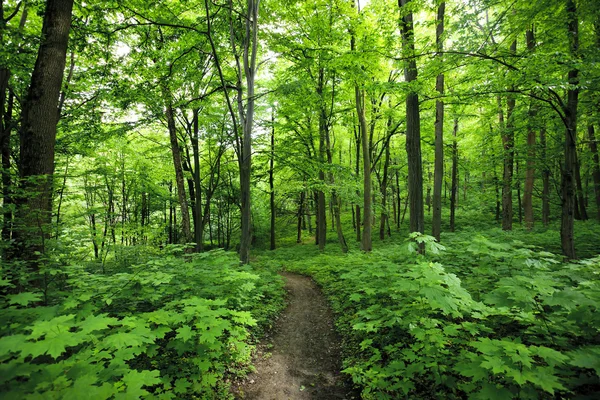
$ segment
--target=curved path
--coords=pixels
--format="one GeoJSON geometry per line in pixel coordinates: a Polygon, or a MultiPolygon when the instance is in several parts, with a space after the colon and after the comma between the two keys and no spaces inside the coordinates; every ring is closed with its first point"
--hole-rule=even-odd
{"type": "Polygon", "coordinates": [[[316,285],[311,279],[297,274],[283,273],[289,295],[289,304],[276,324],[273,335],[268,344],[262,344],[259,348],[259,356],[255,361],[256,371],[248,376],[245,382],[235,390],[237,399],[275,400],[344,399],[349,398],[340,373],[340,341],[333,327],[333,316],[325,299],[316,285]]]}

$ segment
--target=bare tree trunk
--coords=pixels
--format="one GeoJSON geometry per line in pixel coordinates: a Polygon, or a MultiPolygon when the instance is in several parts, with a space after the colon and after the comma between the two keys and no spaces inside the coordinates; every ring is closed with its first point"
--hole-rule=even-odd
{"type": "MultiPolygon", "coordinates": [[[[340,207],[341,201],[337,195],[335,187],[333,187],[335,182],[333,173],[329,171],[328,176],[329,184],[332,185],[332,208],[334,223],[335,221],[336,231],[342,252],[347,254],[348,248],[343,232],[341,222],[341,212],[340,207]]],[[[328,165],[333,165],[333,160],[331,148],[331,144],[329,128],[327,125],[324,125],[325,142],[327,158],[328,165]]],[[[322,117],[325,123],[325,110],[321,109],[322,117]]]]}
{"type": "Polygon", "coordinates": [[[358,119],[359,118],[363,159],[363,228],[361,244],[362,251],[370,252],[372,249],[372,236],[371,197],[371,166],[369,142],[365,112],[364,97],[364,91],[361,91],[357,85],[355,88],[355,96],[358,119]]]}
{"type": "Polygon", "coordinates": [[[577,213],[579,214],[577,219],[584,221],[588,219],[585,202],[584,194],[581,177],[580,170],[581,166],[576,151],[575,169],[574,173],[576,185],[577,194],[576,203],[579,212],[577,213]]]}
{"type": "MultiPolygon", "coordinates": [[[[433,195],[432,237],[433,235],[439,243],[440,239],[442,212],[441,208],[442,188],[442,184],[444,172],[443,126],[444,122],[444,102],[441,100],[436,100],[435,138],[434,182],[433,195]]],[[[444,24],[445,2],[443,1],[438,5],[436,35],[436,43],[437,57],[442,60],[444,24]]],[[[441,97],[444,93],[444,74],[440,73],[437,77],[436,82],[436,89],[441,97]]]]}
{"type": "Polygon", "coordinates": [[[588,134],[590,151],[591,151],[593,159],[593,177],[595,193],[595,197],[597,210],[597,219],[600,223],[600,159],[598,154],[598,150],[594,127],[593,125],[588,125],[588,134]]]}
{"type": "MultiPolygon", "coordinates": [[[[513,209],[512,194],[512,189],[514,165],[514,121],[513,114],[516,102],[514,94],[509,94],[507,98],[507,120],[504,129],[502,129],[504,124],[502,120],[501,102],[499,98],[499,106],[500,112],[499,117],[501,120],[502,138],[504,151],[503,189],[502,190],[503,208],[502,217],[502,230],[512,230],[513,209]]],[[[510,52],[514,54],[516,51],[516,40],[511,43],[510,52]]]]}
{"type": "MultiPolygon", "coordinates": [[[[410,232],[424,232],[423,180],[422,171],[419,101],[417,92],[409,92],[406,98],[406,147],[408,159],[408,194],[410,206],[410,232]]],[[[405,55],[414,55],[415,51],[415,42],[414,35],[413,16],[412,12],[408,12],[403,17],[401,21],[402,47],[405,55]]],[[[406,82],[414,82],[417,78],[417,68],[415,58],[411,57],[405,64],[404,73],[406,82]]],[[[410,0],[399,0],[398,2],[400,7],[406,7],[410,0]]],[[[423,243],[419,247],[419,252],[423,254],[425,249],[423,243]]]]}
{"type": "MultiPolygon", "coordinates": [[[[389,139],[385,144],[385,156],[383,170],[383,174],[380,189],[382,197],[382,209],[381,213],[379,234],[380,240],[384,240],[385,234],[386,224],[389,218],[389,213],[387,209],[387,193],[388,181],[390,158],[390,148],[389,139]]],[[[391,116],[388,119],[388,133],[391,126],[391,116]]]]}
{"type": "MultiPolygon", "coordinates": [[[[360,122],[357,129],[359,130],[355,130],[356,150],[356,157],[355,161],[356,163],[355,168],[355,172],[357,179],[360,175],[360,156],[361,140],[362,132],[361,134],[360,122]]],[[[360,243],[362,239],[361,228],[362,224],[361,215],[361,209],[359,204],[355,204],[356,226],[356,240],[360,243]]],[[[359,197],[360,193],[357,189],[357,194],[359,197]]]]}
{"type": "MultiPolygon", "coordinates": [[[[14,94],[10,92],[6,110],[0,110],[3,115],[2,119],[2,123],[0,127],[2,136],[0,138],[2,177],[3,213],[2,237],[7,243],[11,239],[13,226],[13,209],[12,211],[13,197],[12,180],[10,171],[11,167],[11,137],[13,126],[12,116],[14,101],[14,94]]],[[[5,96],[1,92],[0,95],[5,96]]]]}
{"type": "MultiPolygon", "coordinates": [[[[568,79],[570,87],[567,92],[567,105],[565,109],[565,116],[566,124],[564,147],[564,163],[562,167],[561,192],[562,202],[561,225],[561,244],[563,253],[568,259],[576,259],[576,254],[574,242],[574,207],[576,198],[574,178],[573,174],[576,166],[576,140],[578,97],[579,93],[577,86],[579,83],[579,71],[575,68],[568,72],[568,79]]],[[[579,26],[576,6],[573,0],[567,0],[566,6],[568,26],[568,32],[571,56],[577,57],[579,52],[579,39],[578,34],[579,26]]]]}
{"type": "Polygon", "coordinates": [[[54,172],[55,142],[58,117],[58,101],[65,67],[73,4],[73,0],[47,0],[42,31],[42,38],[26,99],[22,109],[21,140],[21,166],[22,190],[26,195],[18,199],[16,237],[22,256],[27,259],[37,259],[37,254],[44,252],[46,239],[51,231],[47,226],[51,223],[52,195],[52,179],[54,172]]]}
{"type": "Polygon", "coordinates": [[[202,220],[203,216],[201,212],[202,206],[202,194],[200,170],[200,159],[199,136],[199,109],[193,109],[193,127],[192,140],[191,138],[194,164],[193,175],[193,180],[195,188],[194,199],[194,240],[196,244],[196,251],[199,252],[203,250],[203,227],[202,220]]]}
{"type": "Polygon", "coordinates": [[[458,149],[457,140],[458,122],[458,118],[455,118],[454,121],[453,138],[452,151],[452,179],[451,186],[450,209],[450,231],[453,232],[455,231],[455,215],[456,203],[458,187],[458,149]]]}
{"type": "Polygon", "coordinates": [[[544,226],[548,226],[550,217],[550,205],[549,201],[550,197],[550,170],[547,164],[546,153],[547,149],[546,136],[546,132],[544,126],[540,131],[540,143],[542,154],[541,153],[542,165],[543,165],[542,170],[542,222],[544,226]]]}
{"type": "Polygon", "coordinates": [[[300,198],[298,212],[297,219],[298,217],[297,230],[297,243],[302,243],[302,228],[304,209],[305,193],[303,190],[300,194],[300,198]]]}
{"type": "Polygon", "coordinates": [[[272,121],[270,143],[271,144],[269,166],[269,182],[270,204],[270,250],[275,250],[276,246],[275,235],[275,229],[276,215],[275,204],[274,181],[274,162],[275,144],[275,140],[274,111],[272,111],[272,121]]]}
{"type": "Polygon", "coordinates": [[[165,117],[166,116],[170,140],[171,151],[175,170],[177,190],[179,203],[181,210],[182,223],[183,243],[188,243],[192,240],[188,202],[185,189],[184,177],[182,165],[181,153],[178,140],[174,114],[172,103],[172,97],[166,85],[163,88],[163,93],[166,109],[165,117]]]}

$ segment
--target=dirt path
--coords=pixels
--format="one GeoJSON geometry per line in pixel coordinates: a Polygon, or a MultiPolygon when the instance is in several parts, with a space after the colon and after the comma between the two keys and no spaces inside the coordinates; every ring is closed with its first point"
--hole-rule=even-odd
{"type": "Polygon", "coordinates": [[[249,375],[247,379],[235,392],[237,399],[284,400],[303,400],[316,399],[323,400],[352,398],[347,395],[340,374],[340,342],[333,325],[333,315],[319,289],[311,279],[295,274],[283,273],[286,284],[286,289],[289,293],[289,304],[277,323],[270,343],[260,345],[259,358],[255,360],[256,372],[249,375]]]}

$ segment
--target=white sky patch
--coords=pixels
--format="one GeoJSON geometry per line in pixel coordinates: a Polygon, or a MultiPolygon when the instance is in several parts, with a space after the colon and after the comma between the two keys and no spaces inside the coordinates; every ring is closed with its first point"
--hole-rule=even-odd
{"type": "Polygon", "coordinates": [[[122,57],[126,56],[131,52],[131,48],[125,43],[121,42],[117,42],[115,46],[114,53],[114,55],[118,57],[122,57]]]}

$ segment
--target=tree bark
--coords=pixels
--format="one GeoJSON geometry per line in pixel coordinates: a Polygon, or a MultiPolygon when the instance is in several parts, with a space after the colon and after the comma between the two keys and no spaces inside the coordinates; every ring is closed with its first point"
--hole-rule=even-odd
{"type": "Polygon", "coordinates": [[[546,153],[547,149],[546,136],[546,132],[544,126],[540,131],[540,135],[541,157],[543,166],[542,169],[542,222],[544,226],[548,226],[550,218],[550,170],[547,164],[547,160],[546,153]]]}
{"type": "Polygon", "coordinates": [[[22,113],[20,161],[21,165],[22,190],[26,195],[18,199],[16,233],[21,258],[33,260],[37,258],[36,251],[43,253],[46,239],[51,231],[48,227],[51,221],[52,197],[52,179],[54,171],[55,144],[58,119],[58,102],[66,61],[68,40],[71,23],[73,0],[47,0],[43,21],[42,38],[22,113]]]}
{"type": "MultiPolygon", "coordinates": [[[[535,126],[534,121],[537,115],[537,106],[532,99],[530,106],[528,115],[529,119],[527,141],[527,149],[526,172],[524,188],[523,204],[525,225],[527,230],[531,230],[534,226],[533,203],[533,194],[535,175],[536,140],[535,126]]],[[[535,43],[533,26],[526,31],[526,41],[529,52],[533,52],[535,48],[535,43]]]]}
{"type": "MultiPolygon", "coordinates": [[[[501,121],[502,139],[504,151],[504,164],[503,177],[502,200],[503,200],[502,225],[502,230],[512,230],[513,211],[512,192],[512,187],[514,167],[514,120],[513,116],[516,100],[513,94],[507,95],[507,121],[503,130],[502,127],[505,122],[501,121]]],[[[515,40],[511,43],[510,50],[511,54],[515,54],[517,45],[515,40]]],[[[500,110],[499,119],[503,119],[501,108],[501,102],[499,98],[499,106],[500,110]]]]}
{"type": "MultiPolygon", "coordinates": [[[[444,114],[444,104],[443,100],[436,100],[435,138],[434,182],[433,191],[433,199],[432,234],[439,243],[440,239],[442,212],[441,208],[442,190],[442,184],[444,172],[444,159],[443,136],[444,114]]],[[[443,42],[444,24],[445,2],[443,1],[438,5],[436,35],[436,49],[438,53],[436,56],[443,62],[443,42]]],[[[441,97],[444,93],[444,74],[440,73],[437,77],[436,82],[436,89],[441,97]]]]}
{"type": "Polygon", "coordinates": [[[597,219],[600,223],[600,158],[598,154],[598,149],[597,142],[595,136],[595,131],[593,125],[588,125],[588,131],[589,147],[592,154],[593,160],[593,167],[592,165],[596,205],[597,209],[597,219]]]}
{"type": "Polygon", "coordinates": [[[456,117],[454,121],[453,137],[452,152],[451,193],[450,198],[450,231],[453,232],[455,231],[455,213],[457,196],[458,186],[458,146],[457,142],[458,120],[456,117]]]}
{"type": "MultiPolygon", "coordinates": [[[[414,90],[407,94],[406,101],[406,147],[408,159],[408,192],[410,207],[410,232],[424,232],[423,180],[422,171],[419,100],[418,95],[414,90]]],[[[406,12],[401,21],[402,46],[405,55],[412,56],[415,52],[414,28],[413,23],[413,16],[412,12],[406,12]]],[[[404,73],[406,82],[410,83],[417,80],[417,73],[416,58],[411,57],[405,62],[404,73]]],[[[401,8],[406,7],[410,0],[398,0],[398,3],[401,8]]],[[[419,247],[419,252],[424,253],[424,246],[422,243],[419,247]]]]}
{"type": "Polygon", "coordinates": [[[276,246],[275,233],[275,228],[276,216],[275,203],[274,180],[274,166],[275,144],[275,124],[274,111],[272,111],[271,129],[270,142],[271,147],[270,149],[269,172],[269,183],[270,205],[270,250],[275,250],[276,246]]]}
{"type": "Polygon", "coordinates": [[[586,209],[584,193],[582,185],[581,175],[580,171],[581,167],[578,157],[577,152],[575,154],[576,159],[575,162],[575,171],[574,171],[576,186],[577,194],[576,203],[578,211],[578,217],[576,214],[577,219],[585,221],[588,217],[586,209]]]}
{"type": "Polygon", "coordinates": [[[166,109],[165,114],[167,122],[170,140],[171,151],[175,170],[178,198],[181,211],[183,243],[188,243],[192,240],[188,202],[186,194],[183,170],[182,166],[181,153],[178,140],[171,94],[165,84],[163,87],[163,95],[166,109]]]}
{"type": "MultiPolygon", "coordinates": [[[[564,255],[569,259],[576,259],[576,254],[574,240],[574,210],[576,193],[575,192],[574,172],[576,164],[576,144],[577,114],[579,90],[577,86],[579,83],[579,70],[575,68],[568,72],[568,78],[569,88],[567,92],[567,104],[564,110],[565,126],[566,124],[564,146],[564,162],[561,173],[561,198],[562,202],[561,211],[561,244],[564,255]]],[[[579,26],[576,6],[573,0],[567,0],[566,6],[568,26],[568,36],[571,55],[578,58],[579,48],[579,39],[578,34],[579,26]]]]}
{"type": "Polygon", "coordinates": [[[364,91],[361,91],[357,85],[355,91],[356,108],[360,126],[361,140],[363,160],[363,220],[363,228],[361,244],[361,249],[366,252],[372,251],[372,236],[371,197],[371,165],[369,143],[364,101],[364,91]]]}
{"type": "MultiPolygon", "coordinates": [[[[380,240],[384,240],[385,234],[386,224],[388,224],[389,216],[389,212],[387,209],[387,192],[389,176],[390,152],[390,148],[389,137],[385,144],[385,154],[383,170],[383,174],[381,182],[380,189],[382,197],[382,209],[381,213],[379,234],[380,240]]],[[[388,117],[388,135],[391,128],[392,121],[391,117],[388,117]]]]}

